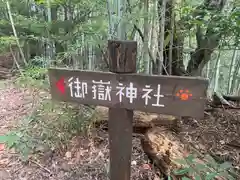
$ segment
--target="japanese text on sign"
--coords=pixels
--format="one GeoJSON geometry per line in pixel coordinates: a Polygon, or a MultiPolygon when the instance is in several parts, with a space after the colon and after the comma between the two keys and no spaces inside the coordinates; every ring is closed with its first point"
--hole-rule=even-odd
{"type": "Polygon", "coordinates": [[[114,95],[118,97],[119,102],[122,102],[124,97],[128,99],[130,104],[134,103],[134,100],[138,98],[138,94],[140,94],[142,99],[144,100],[144,105],[149,105],[149,100],[153,98],[155,98],[155,103],[151,104],[153,106],[160,107],[164,107],[164,104],[161,104],[161,98],[165,96],[161,93],[161,86],[162,85],[158,84],[156,89],[151,87],[150,85],[145,85],[145,87],[140,89],[136,87],[135,87],[133,82],[128,83],[130,84],[125,85],[122,83],[118,83],[116,87],[112,87],[111,82],[109,81],[102,81],[104,80],[97,81],[93,80],[89,88],[87,82],[81,81],[80,82],[78,77],[74,78],[72,77],[68,79],[68,86],[70,89],[70,96],[73,98],[80,98],[84,99],[86,95],[91,93],[93,95],[91,96],[93,100],[110,101],[112,100],[112,96],[114,95]],[[116,92],[112,92],[112,89],[116,89],[116,92]]]}

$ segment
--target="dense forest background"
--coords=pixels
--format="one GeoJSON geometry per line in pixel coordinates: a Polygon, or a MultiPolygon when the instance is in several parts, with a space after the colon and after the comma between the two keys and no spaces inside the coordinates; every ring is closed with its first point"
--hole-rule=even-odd
{"type": "MultiPolygon", "coordinates": [[[[23,76],[26,69],[43,72],[43,68],[51,66],[65,66],[76,69],[107,70],[108,64],[108,55],[106,48],[108,39],[119,39],[136,40],[138,44],[138,73],[193,76],[202,76],[210,79],[210,85],[209,92],[218,91],[227,94],[238,94],[240,87],[240,62],[239,45],[240,23],[240,0],[190,0],[124,0],[120,2],[109,0],[41,0],[36,1],[30,0],[5,0],[0,3],[1,12],[0,29],[0,37],[2,60],[7,61],[6,57],[14,59],[14,64],[8,63],[8,65],[18,69],[23,76]]],[[[3,62],[1,73],[6,66],[3,62]]]]}

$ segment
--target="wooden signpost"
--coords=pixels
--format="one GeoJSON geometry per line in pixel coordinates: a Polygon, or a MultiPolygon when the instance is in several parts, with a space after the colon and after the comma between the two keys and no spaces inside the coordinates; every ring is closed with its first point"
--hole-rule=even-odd
{"type": "Polygon", "coordinates": [[[208,85],[208,80],[201,78],[169,76],[153,76],[136,74],[136,65],[137,43],[134,41],[109,41],[108,43],[110,72],[100,72],[84,71],[61,69],[49,69],[50,88],[52,97],[55,100],[78,103],[82,104],[97,105],[109,107],[109,131],[110,153],[110,180],[130,180],[131,153],[132,147],[132,132],[133,110],[139,110],[148,112],[165,114],[179,116],[189,116],[197,118],[202,118],[204,114],[204,109],[206,98],[206,93],[208,85]]]}

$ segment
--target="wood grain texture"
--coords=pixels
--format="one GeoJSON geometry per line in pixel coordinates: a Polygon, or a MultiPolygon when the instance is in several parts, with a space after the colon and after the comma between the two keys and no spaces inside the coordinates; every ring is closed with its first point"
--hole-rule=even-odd
{"type": "Polygon", "coordinates": [[[120,73],[131,73],[136,72],[136,66],[137,46],[137,42],[135,41],[129,41],[113,40],[109,40],[108,42],[109,62],[109,69],[111,72],[120,73]]]}
{"type": "MultiPolygon", "coordinates": [[[[109,108],[109,134],[110,156],[110,180],[130,180],[131,174],[131,164],[132,144],[133,122],[133,110],[126,109],[126,107],[120,108],[122,107],[118,105],[119,103],[115,97],[113,103],[115,100],[114,106],[109,108]]],[[[109,71],[114,73],[118,73],[118,75],[125,73],[136,73],[136,56],[137,42],[133,41],[109,41],[108,48],[110,55],[109,71]]],[[[115,80],[116,81],[111,82],[113,90],[111,96],[117,97],[113,95],[117,93],[116,88],[115,88],[119,82],[115,80]]],[[[117,78],[117,76],[114,77],[117,78]]]]}

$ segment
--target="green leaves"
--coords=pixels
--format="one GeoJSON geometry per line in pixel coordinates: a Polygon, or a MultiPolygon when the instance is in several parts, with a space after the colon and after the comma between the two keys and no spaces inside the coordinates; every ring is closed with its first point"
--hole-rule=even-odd
{"type": "Polygon", "coordinates": [[[187,161],[184,159],[174,159],[173,161],[177,164],[183,165],[187,165],[187,161]]]}
{"type": "Polygon", "coordinates": [[[240,35],[240,11],[237,4],[236,0],[231,4],[225,5],[225,8],[220,7],[220,9],[209,8],[204,5],[202,1],[194,2],[192,3],[188,1],[184,1],[183,5],[175,11],[179,12],[181,29],[187,33],[191,30],[196,33],[197,28],[201,28],[203,34],[203,38],[207,38],[206,32],[212,32],[212,34],[218,35],[221,40],[219,45],[230,46],[239,46],[239,43],[238,43],[240,35]]]}
{"type": "Polygon", "coordinates": [[[23,161],[27,160],[30,150],[28,146],[29,142],[27,141],[31,139],[26,138],[22,132],[20,131],[13,131],[5,135],[0,136],[0,143],[4,143],[9,149],[15,149],[19,154],[20,152],[23,161]]]}
{"type": "Polygon", "coordinates": [[[223,162],[225,163],[220,164],[220,168],[225,170],[233,167],[231,163],[229,162],[223,162]]]}
{"type": "Polygon", "coordinates": [[[174,174],[177,175],[183,175],[189,172],[190,168],[186,168],[182,169],[174,171],[174,174]]]}
{"type": "Polygon", "coordinates": [[[16,38],[13,36],[1,36],[0,39],[0,52],[5,52],[11,44],[11,46],[17,45],[16,44],[16,38]]]}
{"type": "Polygon", "coordinates": [[[190,178],[184,177],[183,176],[182,180],[192,180],[190,178]]]}
{"type": "Polygon", "coordinates": [[[213,173],[208,173],[206,176],[206,180],[211,180],[215,178],[218,174],[217,172],[211,172],[213,173]]]}
{"type": "MultiPolygon", "coordinates": [[[[175,170],[174,169],[173,174],[178,175],[185,176],[183,175],[188,175],[192,177],[194,177],[195,180],[214,180],[217,176],[222,177],[224,177],[232,180],[232,177],[228,172],[229,169],[232,169],[232,167],[231,163],[227,162],[221,163],[223,164],[218,164],[210,155],[206,155],[203,161],[199,161],[199,159],[197,160],[195,156],[191,154],[185,158],[181,159],[175,159],[174,162],[178,164],[182,165],[182,168],[177,170],[175,170]]],[[[182,180],[190,180],[189,178],[185,177],[183,177],[182,180]]]]}
{"type": "Polygon", "coordinates": [[[8,136],[6,135],[1,135],[0,138],[0,143],[6,143],[8,139],[8,136]]]}
{"type": "Polygon", "coordinates": [[[20,138],[17,134],[13,133],[11,133],[1,136],[0,137],[0,143],[2,143],[6,144],[8,148],[12,148],[20,139],[20,138]]]}

